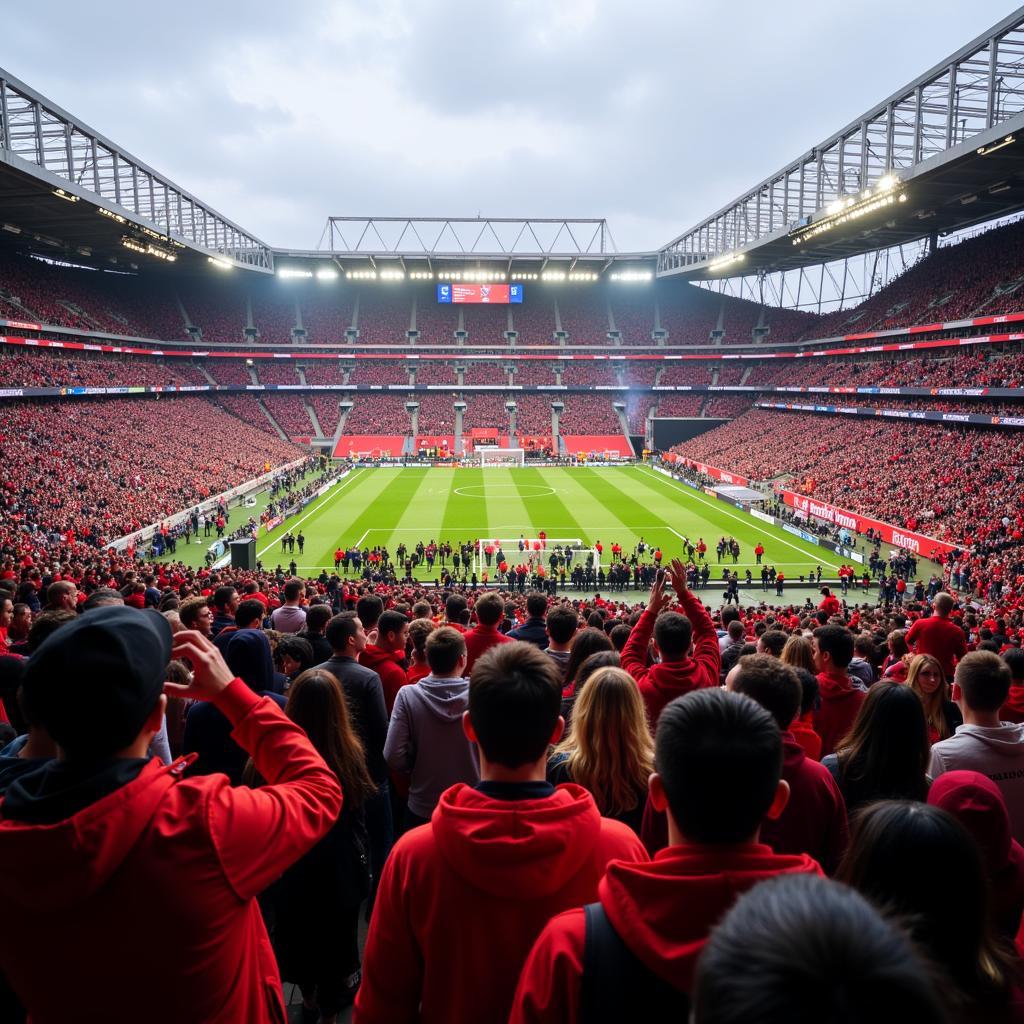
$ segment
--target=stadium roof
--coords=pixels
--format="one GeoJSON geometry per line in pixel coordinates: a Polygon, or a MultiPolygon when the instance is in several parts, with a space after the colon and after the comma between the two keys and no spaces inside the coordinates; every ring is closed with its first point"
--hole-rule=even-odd
{"type": "Polygon", "coordinates": [[[704,279],[816,265],[969,227],[1024,209],[1024,7],[1020,9],[795,160],[663,247],[658,257],[658,274],[704,279]]]}

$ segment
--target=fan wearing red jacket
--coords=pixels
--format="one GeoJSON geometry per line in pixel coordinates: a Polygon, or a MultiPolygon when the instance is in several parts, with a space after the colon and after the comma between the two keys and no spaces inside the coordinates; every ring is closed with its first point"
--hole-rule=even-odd
{"type": "Polygon", "coordinates": [[[410,681],[403,665],[409,630],[409,620],[403,613],[392,610],[388,610],[381,613],[377,623],[377,642],[373,645],[368,643],[357,659],[360,664],[376,672],[381,680],[388,716],[392,711],[398,691],[410,681]]]}
{"type": "Polygon", "coordinates": [[[551,916],[595,899],[600,878],[611,860],[645,861],[643,846],[626,825],[602,818],[590,793],[576,785],[550,786],[545,775],[548,746],[562,736],[561,685],[556,663],[531,644],[513,642],[488,651],[473,668],[463,725],[467,738],[478,747],[481,782],[474,787],[459,783],[443,793],[429,824],[408,831],[395,845],[384,869],[369,930],[354,1018],[361,1024],[495,1022],[507,1020],[520,970],[533,943],[551,916]]]}
{"type": "Polygon", "coordinates": [[[154,1022],[202,1021],[219,1024],[274,1024],[285,1019],[279,973],[256,897],[325,835],[338,817],[343,797],[337,780],[302,731],[269,698],[260,698],[230,672],[217,648],[198,631],[171,632],[166,620],[154,612],[109,605],[90,611],[56,631],[33,653],[21,687],[33,718],[60,747],[62,755],[15,780],[0,806],[0,899],[19,924],[0,933],[0,969],[36,1024],[78,1019],[93,1021],[143,1017],[154,1022]],[[145,753],[164,721],[164,693],[211,702],[233,723],[232,738],[247,751],[267,785],[261,789],[233,788],[224,774],[186,778],[187,757],[166,766],[145,753]],[[189,686],[163,683],[170,657],[188,659],[194,674],[189,686]]]}
{"type": "Polygon", "coordinates": [[[601,1020],[686,1020],[696,963],[711,930],[740,895],[767,878],[790,873],[821,874],[820,866],[808,855],[779,855],[758,840],[762,820],[778,816],[785,808],[790,789],[782,777],[782,739],[773,718],[750,698],[715,687],[692,692],[671,703],[660,716],[656,739],[655,772],[650,781],[650,802],[667,812],[670,845],[648,863],[613,863],[600,883],[597,903],[563,913],[549,923],[533,947],[518,983],[510,1024],[573,1023],[601,1007],[601,1020]],[[615,984],[623,976],[632,980],[629,985],[615,984]]]}
{"type": "Polygon", "coordinates": [[[655,581],[645,610],[632,630],[621,655],[622,666],[637,682],[644,700],[651,729],[655,729],[661,710],[672,700],[695,689],[719,685],[721,658],[717,633],[703,604],[687,587],[685,566],[677,559],[673,559],[670,570],[671,581],[685,614],[666,610],[673,600],[666,592],[664,578],[659,574],[655,581]],[[648,649],[652,634],[661,661],[648,665],[648,649]]]}
{"type": "Polygon", "coordinates": [[[474,609],[478,624],[475,628],[465,633],[468,662],[467,672],[471,672],[475,663],[486,651],[495,646],[513,642],[509,637],[499,631],[498,625],[503,621],[505,613],[504,601],[498,593],[486,593],[475,602],[474,609]]]}
{"type": "Polygon", "coordinates": [[[854,637],[844,626],[830,625],[815,629],[812,638],[813,654],[820,694],[820,704],[814,715],[814,728],[822,740],[821,757],[834,752],[851,728],[858,711],[866,696],[866,691],[855,686],[847,670],[854,653],[854,637]]]}

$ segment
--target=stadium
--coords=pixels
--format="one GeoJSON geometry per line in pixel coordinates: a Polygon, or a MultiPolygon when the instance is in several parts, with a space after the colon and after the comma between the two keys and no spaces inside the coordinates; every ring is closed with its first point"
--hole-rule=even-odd
{"type": "Polygon", "coordinates": [[[273,246],[0,66],[0,787],[0,887],[38,946],[60,933],[49,978],[14,938],[0,939],[0,1021],[136,1020],[141,998],[156,1021],[563,1021],[615,1012],[702,1022],[883,1019],[1024,1020],[1024,417],[1024,9],[1018,9],[879,101],[766,176],[754,157],[747,189],[656,249],[619,251],[609,218],[405,216],[402,198],[380,215],[327,215],[316,247],[273,246]],[[590,822],[545,836],[545,798],[590,822]],[[881,869],[930,855],[964,885],[952,895],[943,871],[881,869]],[[137,818],[99,812],[147,781],[137,818]],[[105,965],[71,952],[93,933],[113,950],[105,965]],[[155,891],[150,932],[117,930],[155,891]],[[823,976],[836,981],[815,1011],[802,1002],[823,976]],[[165,974],[155,980],[138,952],[149,940],[165,974]],[[707,874],[730,879],[712,897],[694,881],[707,874]],[[784,949],[792,975],[773,976],[772,948],[784,949]],[[492,921],[500,938],[462,926],[474,915],[492,921]],[[750,974],[729,957],[749,937],[750,974]],[[180,863],[186,884],[156,884],[180,863]],[[614,988],[644,995],[627,1009],[614,988]]]}

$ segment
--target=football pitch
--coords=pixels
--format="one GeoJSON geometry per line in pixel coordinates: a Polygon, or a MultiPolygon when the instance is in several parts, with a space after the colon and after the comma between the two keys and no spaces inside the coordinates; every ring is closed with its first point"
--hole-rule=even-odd
{"type": "MultiPolygon", "coordinates": [[[[839,556],[741,512],[727,504],[642,466],[607,468],[357,468],[324,497],[257,541],[257,555],[265,568],[287,567],[293,559],[302,576],[333,570],[335,548],[385,546],[393,557],[400,542],[412,549],[418,541],[474,542],[483,538],[537,537],[542,529],[549,538],[579,538],[587,548],[600,542],[604,549],[603,564],[608,563],[613,542],[631,553],[639,540],[662,548],[666,560],[683,554],[683,537],[707,542],[712,581],[720,580],[724,566],[761,577],[753,550],[759,541],[765,548],[764,563],[784,572],[790,583],[822,566],[825,577],[834,578],[841,562],[839,556]],[[722,535],[735,537],[742,548],[736,565],[728,555],[719,567],[714,547],[722,535]],[[280,537],[289,531],[305,535],[304,553],[281,550],[280,537]]],[[[422,564],[414,575],[429,581],[440,575],[437,565],[431,574],[422,564]]]]}

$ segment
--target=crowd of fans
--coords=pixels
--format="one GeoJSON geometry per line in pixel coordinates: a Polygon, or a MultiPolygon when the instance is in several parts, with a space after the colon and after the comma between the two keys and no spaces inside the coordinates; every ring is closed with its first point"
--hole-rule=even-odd
{"type": "Polygon", "coordinates": [[[622,425],[618,415],[612,406],[612,400],[610,396],[591,393],[569,393],[561,396],[565,408],[560,416],[559,427],[561,433],[571,435],[604,434],[622,434],[622,425]]]}
{"type": "Polygon", "coordinates": [[[312,421],[307,411],[304,398],[301,394],[287,393],[265,393],[261,395],[260,400],[268,410],[287,436],[295,438],[311,436],[314,432],[312,421]]]}
{"type": "Polygon", "coordinates": [[[409,435],[411,427],[410,415],[404,408],[409,396],[390,394],[363,394],[352,396],[353,407],[346,418],[344,430],[346,434],[362,435],[409,435]]]}
{"type": "Polygon", "coordinates": [[[114,387],[138,385],[159,386],[208,384],[207,380],[192,363],[184,359],[163,360],[148,358],[119,357],[53,350],[36,350],[25,352],[12,347],[4,347],[0,354],[0,379],[5,387],[114,387]]]}
{"type": "Polygon", "coordinates": [[[265,385],[296,385],[301,383],[296,362],[292,360],[254,360],[254,365],[259,383],[265,385]]]}
{"type": "Polygon", "coordinates": [[[705,417],[738,417],[749,409],[754,401],[753,396],[747,394],[719,395],[705,395],[701,413],[705,417]]]}
{"type": "Polygon", "coordinates": [[[332,1024],[354,1003],[356,1022],[449,1021],[571,1022],[603,1017],[733,1024],[744,1022],[919,1020],[946,1024],[1019,1019],[1024,877],[1023,611],[987,616],[943,591],[900,608],[848,605],[823,588],[818,605],[710,609],[690,590],[682,563],[672,561],[643,602],[343,582],[326,572],[314,580],[266,570],[194,570],[173,562],[142,569],[112,555],[90,565],[8,566],[0,576],[1,696],[8,744],[0,754],[0,890],[23,923],[0,933],[4,1011],[57,1020],[76,1006],[109,1008],[110,991],[164,1019],[286,1020],[284,981],[303,1020],[332,1024]],[[142,905],[161,922],[145,942],[126,942],[142,905]],[[361,914],[370,922],[364,949],[358,940],[361,914]]]}

